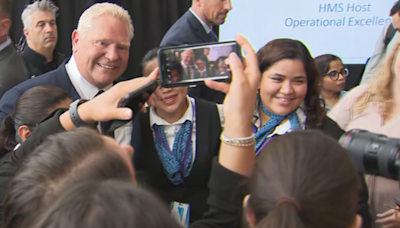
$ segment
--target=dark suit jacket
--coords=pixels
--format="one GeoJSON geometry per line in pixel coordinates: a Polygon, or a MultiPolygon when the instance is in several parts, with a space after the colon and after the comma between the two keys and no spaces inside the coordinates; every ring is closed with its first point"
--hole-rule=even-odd
{"type": "Polygon", "coordinates": [[[65,65],[65,61],[64,63],[60,65],[57,69],[42,75],[42,76],[30,79],[18,85],[11,89],[6,93],[3,96],[0,101],[0,122],[1,124],[6,116],[13,113],[15,104],[16,104],[20,96],[25,92],[31,88],[38,86],[46,85],[58,87],[64,90],[69,93],[73,100],[79,99],[80,97],[76,90],[72,84],[66,71],[65,65]]]}
{"type": "MultiPolygon", "coordinates": [[[[195,44],[202,43],[206,43],[215,41],[210,34],[207,33],[202,25],[189,9],[184,15],[175,22],[165,35],[161,42],[160,46],[174,46],[195,44]]],[[[210,89],[205,85],[196,85],[198,86],[189,88],[188,93],[191,97],[204,99],[210,101],[221,104],[223,102],[225,95],[224,93],[210,89]]]]}
{"type": "Polygon", "coordinates": [[[0,52],[0,98],[10,89],[16,85],[30,78],[29,77],[28,71],[25,66],[22,58],[18,55],[16,50],[13,44],[11,43],[0,52]]]}
{"type": "Polygon", "coordinates": [[[205,29],[195,16],[194,16],[189,9],[185,14],[174,23],[164,36],[161,42],[160,46],[164,47],[165,46],[178,46],[187,44],[188,45],[193,44],[213,42],[212,36],[206,33],[205,29]]]}

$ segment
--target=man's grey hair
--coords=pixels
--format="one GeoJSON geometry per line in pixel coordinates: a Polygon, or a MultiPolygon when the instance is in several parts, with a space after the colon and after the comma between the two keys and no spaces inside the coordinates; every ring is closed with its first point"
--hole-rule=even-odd
{"type": "Polygon", "coordinates": [[[95,20],[98,16],[104,15],[108,15],[119,19],[123,21],[127,26],[129,40],[133,40],[132,39],[134,35],[134,30],[132,21],[129,12],[125,9],[114,3],[105,2],[101,3],[97,3],[93,5],[84,11],[81,16],[78,23],[77,31],[83,36],[87,33],[93,28],[95,20]]]}
{"type": "Polygon", "coordinates": [[[29,30],[30,29],[31,21],[31,14],[37,11],[52,12],[56,17],[56,14],[59,8],[51,1],[49,0],[37,0],[32,3],[27,5],[23,11],[21,17],[22,22],[24,27],[25,28],[29,30]]]}

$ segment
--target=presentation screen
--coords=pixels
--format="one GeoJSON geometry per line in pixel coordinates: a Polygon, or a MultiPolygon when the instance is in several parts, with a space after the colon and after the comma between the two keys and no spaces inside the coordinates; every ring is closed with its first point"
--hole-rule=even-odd
{"type": "Polygon", "coordinates": [[[372,55],[377,40],[386,24],[392,22],[389,13],[396,0],[351,0],[353,1],[341,0],[232,0],[233,9],[229,14],[224,24],[220,26],[220,32],[219,37],[221,41],[231,40],[235,38],[235,34],[240,33],[249,39],[255,49],[258,50],[270,41],[279,38],[291,38],[300,40],[306,45],[314,57],[323,54],[333,54],[339,56],[345,64],[364,64],[368,58],[372,55]]]}

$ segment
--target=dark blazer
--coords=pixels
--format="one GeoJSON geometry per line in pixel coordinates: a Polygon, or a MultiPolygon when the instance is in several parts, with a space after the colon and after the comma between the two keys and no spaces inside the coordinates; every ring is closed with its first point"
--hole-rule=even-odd
{"type": "Polygon", "coordinates": [[[155,147],[153,133],[150,126],[149,113],[139,113],[133,124],[132,139],[132,146],[135,150],[134,157],[134,164],[136,175],[139,185],[145,186],[153,191],[163,200],[166,205],[170,206],[170,203],[174,201],[190,204],[190,223],[200,220],[208,208],[206,202],[209,192],[207,185],[211,174],[211,167],[213,158],[219,154],[220,141],[219,137],[222,131],[218,109],[215,103],[202,100],[196,98],[196,156],[189,176],[184,179],[184,184],[175,185],[168,179],[155,147]]]}
{"type": "Polygon", "coordinates": [[[16,50],[13,44],[11,43],[0,52],[0,97],[10,89],[16,85],[30,78],[29,77],[28,71],[25,66],[22,58],[18,55],[16,50]]]}
{"type": "MultiPolygon", "coordinates": [[[[174,46],[213,42],[218,41],[213,33],[207,34],[207,33],[202,25],[189,9],[182,17],[177,20],[167,32],[161,42],[160,46],[174,46]]],[[[223,93],[209,88],[205,85],[198,85],[195,87],[191,87],[188,89],[188,93],[191,97],[204,99],[210,101],[221,104],[225,98],[225,94],[223,93]]]]}
{"type": "Polygon", "coordinates": [[[80,97],[76,90],[72,84],[66,71],[65,65],[66,61],[57,68],[57,69],[42,75],[42,76],[30,79],[14,87],[4,94],[0,101],[0,123],[2,123],[6,116],[13,113],[15,104],[16,104],[20,96],[25,92],[31,88],[38,86],[46,85],[58,87],[64,90],[69,93],[73,100],[79,99],[80,97]]]}
{"type": "Polygon", "coordinates": [[[164,47],[165,46],[174,46],[195,44],[212,42],[216,41],[212,34],[207,34],[203,26],[193,14],[189,9],[185,14],[180,17],[171,27],[164,36],[161,42],[160,46],[164,47]]]}

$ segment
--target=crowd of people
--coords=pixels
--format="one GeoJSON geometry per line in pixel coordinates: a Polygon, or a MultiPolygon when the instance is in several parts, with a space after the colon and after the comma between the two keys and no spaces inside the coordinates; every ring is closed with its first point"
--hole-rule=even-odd
{"type": "MultiPolygon", "coordinates": [[[[209,60],[210,49],[184,50],[179,45],[198,44],[219,41],[211,27],[223,24],[233,6],[230,0],[193,0],[192,7],[169,29],[159,46],[177,46],[171,57],[175,58],[179,70],[170,74],[180,79],[182,74],[190,78],[229,74],[233,77],[230,83],[207,80],[203,84],[192,87],[183,86],[169,88],[158,86],[148,100],[142,112],[134,113],[128,108],[121,108],[118,104],[127,94],[159,79],[158,47],[151,50],[144,56],[140,68],[143,77],[114,83],[127,68],[130,44],[134,36],[134,27],[128,11],[114,3],[95,3],[83,12],[72,35],[72,55],[67,59],[54,48],[57,42],[56,7],[50,0],[38,0],[28,5],[22,13],[26,42],[17,51],[8,35],[12,6],[10,0],[0,0],[0,56],[0,73],[11,80],[0,83],[0,193],[1,227],[6,228],[142,227],[147,228],[165,227],[218,228],[252,227],[273,228],[395,228],[400,227],[400,212],[394,200],[400,190],[396,181],[359,172],[345,149],[337,142],[346,131],[360,129],[399,138],[395,129],[399,125],[400,95],[397,78],[400,74],[400,44],[393,37],[391,49],[372,61],[374,70],[367,71],[369,81],[348,91],[344,89],[349,72],[340,57],[329,53],[313,58],[305,44],[295,39],[277,39],[268,42],[256,53],[247,39],[238,34],[236,41],[246,54],[244,59],[233,53],[209,60]],[[110,133],[103,131],[103,123],[111,120],[127,120],[127,124],[110,133]]],[[[400,0],[391,9],[394,29],[400,21],[400,0]]]]}

